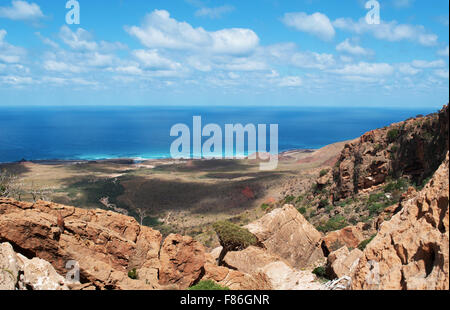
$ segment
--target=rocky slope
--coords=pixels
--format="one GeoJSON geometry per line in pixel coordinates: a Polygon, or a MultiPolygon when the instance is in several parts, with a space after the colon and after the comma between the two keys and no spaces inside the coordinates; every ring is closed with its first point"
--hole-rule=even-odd
{"type": "Polygon", "coordinates": [[[390,177],[394,178],[405,177],[409,178],[413,183],[418,184],[432,175],[443,161],[449,148],[448,140],[449,118],[448,104],[438,113],[412,119],[366,133],[358,140],[345,146],[337,162],[333,171],[334,184],[331,190],[331,194],[334,201],[338,201],[352,196],[361,191],[383,183],[390,177]]]}
{"type": "Polygon", "coordinates": [[[391,221],[383,223],[377,236],[366,248],[358,265],[354,271],[352,285],[352,289],[395,289],[422,290],[449,289],[449,160],[447,152],[447,157],[432,179],[418,195],[405,202],[402,211],[393,217],[391,221]]]}

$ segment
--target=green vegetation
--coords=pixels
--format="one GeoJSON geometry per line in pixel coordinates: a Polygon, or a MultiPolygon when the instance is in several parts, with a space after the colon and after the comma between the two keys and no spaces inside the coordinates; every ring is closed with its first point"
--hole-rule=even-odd
{"type": "Polygon", "coordinates": [[[257,245],[258,241],[256,237],[246,229],[240,227],[230,222],[226,221],[222,221],[214,224],[213,227],[219,239],[220,243],[223,248],[219,256],[218,261],[218,266],[222,265],[224,256],[230,251],[238,251],[246,249],[247,247],[257,245]]]}
{"type": "Polygon", "coordinates": [[[266,211],[270,206],[267,204],[265,203],[261,205],[261,209],[264,211],[266,211]]]}
{"type": "Polygon", "coordinates": [[[328,220],[328,222],[323,225],[320,225],[317,229],[320,231],[325,233],[342,229],[348,226],[348,224],[345,218],[341,215],[336,215],[338,216],[333,217],[328,220]]]}
{"type": "Polygon", "coordinates": [[[326,267],[322,266],[318,266],[320,267],[317,267],[311,272],[316,275],[320,282],[321,282],[325,283],[329,281],[328,277],[327,279],[326,267]]]}
{"type": "Polygon", "coordinates": [[[324,169],[320,171],[320,177],[322,177],[326,175],[329,171],[329,169],[324,169]]]}
{"type": "Polygon", "coordinates": [[[358,245],[358,249],[362,251],[364,251],[364,250],[367,246],[376,236],[376,234],[370,237],[370,238],[363,241],[358,245]]]}
{"type": "Polygon", "coordinates": [[[207,280],[205,281],[201,281],[197,284],[189,288],[188,290],[191,290],[196,291],[194,290],[203,291],[212,291],[229,290],[229,288],[227,287],[222,286],[211,280],[207,280]]]}
{"type": "Polygon", "coordinates": [[[300,214],[305,215],[307,211],[306,207],[301,207],[298,209],[299,213],[302,213],[300,214]]]}
{"type": "Polygon", "coordinates": [[[305,196],[302,195],[298,196],[298,197],[296,201],[296,204],[299,204],[303,202],[304,198],[304,197],[305,196]]]}
{"type": "Polygon", "coordinates": [[[128,277],[134,280],[137,280],[138,279],[138,275],[136,269],[137,268],[134,268],[128,272],[128,277]]]}
{"type": "Polygon", "coordinates": [[[395,181],[392,181],[387,184],[384,188],[384,192],[387,193],[392,193],[395,191],[403,191],[407,189],[409,185],[408,181],[406,179],[400,178],[395,181]]]}
{"type": "Polygon", "coordinates": [[[294,201],[295,199],[295,197],[290,195],[291,196],[286,196],[284,200],[284,203],[287,204],[288,204],[294,201]]]}
{"type": "Polygon", "coordinates": [[[399,136],[400,135],[400,131],[397,129],[391,129],[387,134],[387,138],[389,142],[390,143],[394,142],[399,136]]]}

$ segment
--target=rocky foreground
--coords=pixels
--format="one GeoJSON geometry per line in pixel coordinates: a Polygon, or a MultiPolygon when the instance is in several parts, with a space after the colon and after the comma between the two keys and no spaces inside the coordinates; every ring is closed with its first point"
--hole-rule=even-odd
{"type": "Polygon", "coordinates": [[[391,220],[382,223],[377,236],[363,251],[355,248],[364,238],[362,225],[351,226],[324,236],[313,227],[294,207],[289,205],[276,209],[259,220],[246,226],[258,238],[260,247],[252,246],[242,251],[228,253],[224,260],[226,268],[217,266],[216,259],[220,252],[220,247],[207,254],[203,245],[190,237],[172,234],[163,240],[161,233],[145,226],[140,226],[134,218],[103,210],[87,210],[41,201],[33,204],[0,197],[0,289],[74,289],[78,290],[97,289],[140,290],[175,289],[186,289],[202,280],[212,280],[233,290],[291,290],[343,288],[350,289],[449,289],[449,161],[447,152],[446,159],[423,190],[408,196],[391,220]],[[317,266],[326,266],[327,273],[333,278],[344,280],[342,286],[322,285],[310,271],[317,266]],[[74,281],[67,275],[77,263],[80,273],[79,281],[74,281]],[[332,248],[337,244],[342,245],[336,251],[332,248]]]}

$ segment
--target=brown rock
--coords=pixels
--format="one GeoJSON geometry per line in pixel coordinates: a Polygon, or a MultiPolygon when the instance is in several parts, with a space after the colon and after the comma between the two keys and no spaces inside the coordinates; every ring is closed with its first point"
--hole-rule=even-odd
{"type": "Polygon", "coordinates": [[[327,274],[332,278],[341,278],[345,276],[351,276],[359,262],[360,259],[363,254],[363,252],[358,249],[355,249],[350,252],[346,246],[344,246],[338,250],[331,253],[328,258],[327,265],[327,274]]]}
{"type": "Polygon", "coordinates": [[[230,288],[232,290],[272,290],[272,285],[271,287],[270,281],[264,273],[259,273],[251,275],[234,270],[229,269],[224,267],[220,267],[216,265],[207,263],[204,267],[205,273],[201,280],[212,280],[223,286],[230,288]]]}
{"type": "MultiPolygon", "coordinates": [[[[126,280],[130,263],[136,270],[144,267],[156,269],[160,267],[156,259],[161,238],[160,234],[148,228],[141,228],[133,218],[108,211],[98,210],[85,210],[41,201],[34,203],[19,202],[10,199],[0,198],[0,239],[10,243],[21,249],[22,253],[29,257],[37,257],[50,262],[59,274],[67,274],[66,263],[71,260],[77,261],[80,268],[80,274],[83,282],[90,283],[101,289],[119,289],[117,272],[122,273],[122,278],[126,280]],[[65,230],[55,239],[55,228],[58,229],[57,222],[58,214],[71,215],[65,218],[65,230]]],[[[155,286],[147,283],[155,283],[154,273],[150,279],[141,278],[142,286],[150,289],[155,286]]],[[[143,272],[143,277],[147,274],[143,272]]]]}
{"type": "Polygon", "coordinates": [[[402,211],[397,214],[389,221],[383,223],[377,236],[366,248],[352,278],[352,289],[391,289],[395,290],[410,289],[449,290],[449,161],[447,152],[446,159],[432,179],[416,197],[404,203],[402,211]]]}
{"type": "Polygon", "coordinates": [[[354,226],[348,226],[338,231],[334,231],[329,233],[323,238],[323,242],[322,247],[326,252],[330,253],[339,249],[344,246],[352,249],[357,248],[360,243],[365,239],[363,234],[361,228],[354,226]]]}
{"type": "Polygon", "coordinates": [[[162,246],[160,254],[161,267],[160,272],[160,285],[176,284],[181,289],[186,289],[194,284],[200,277],[204,270],[204,266],[206,262],[205,251],[203,245],[191,238],[192,237],[170,234],[165,240],[162,246]]]}
{"type": "Polygon", "coordinates": [[[282,208],[273,211],[257,221],[246,226],[263,244],[269,253],[276,255],[287,261],[292,266],[299,269],[314,265],[318,261],[323,260],[324,256],[320,245],[321,235],[292,205],[287,205],[282,208]]]}

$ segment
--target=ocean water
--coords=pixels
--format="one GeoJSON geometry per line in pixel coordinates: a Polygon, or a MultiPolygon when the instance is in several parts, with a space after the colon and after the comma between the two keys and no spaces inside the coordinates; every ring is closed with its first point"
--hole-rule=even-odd
{"type": "Polygon", "coordinates": [[[279,152],[294,149],[316,149],[332,143],[355,138],[370,130],[388,125],[417,115],[435,112],[435,109],[425,109],[407,110],[372,108],[309,108],[201,107],[196,108],[188,107],[0,107],[0,162],[11,162],[23,159],[32,160],[86,160],[120,158],[170,158],[170,145],[177,137],[170,137],[170,129],[177,123],[187,124],[192,130],[193,116],[201,116],[203,126],[210,123],[218,124],[224,132],[224,124],[279,124],[279,152]]]}

